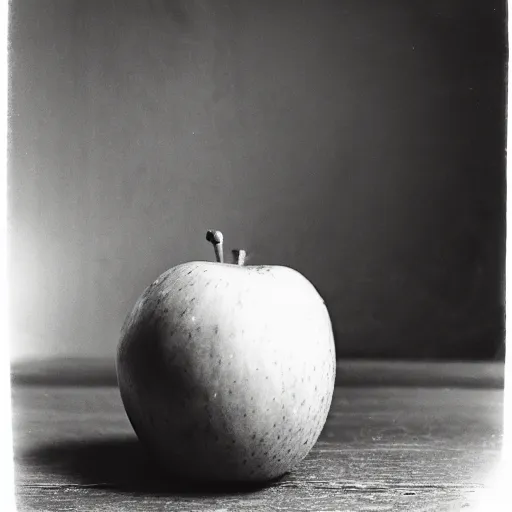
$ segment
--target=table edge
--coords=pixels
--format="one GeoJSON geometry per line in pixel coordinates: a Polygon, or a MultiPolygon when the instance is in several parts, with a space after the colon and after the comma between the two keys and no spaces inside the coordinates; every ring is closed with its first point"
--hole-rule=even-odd
{"type": "MultiPolygon", "coordinates": [[[[339,359],[337,363],[336,386],[441,387],[493,388],[504,389],[504,363],[500,361],[441,361],[371,360],[339,359]]],[[[51,358],[51,359],[19,361],[11,364],[11,384],[18,385],[117,386],[115,362],[109,359],[79,358],[51,358]]]]}

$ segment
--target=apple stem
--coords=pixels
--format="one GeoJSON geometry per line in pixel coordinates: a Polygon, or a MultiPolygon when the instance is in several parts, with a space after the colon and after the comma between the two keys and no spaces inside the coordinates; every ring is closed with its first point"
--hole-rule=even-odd
{"type": "Polygon", "coordinates": [[[213,244],[215,252],[216,258],[217,263],[224,263],[223,248],[223,236],[221,232],[217,230],[208,230],[206,234],[206,240],[213,244]]]}
{"type": "Polygon", "coordinates": [[[233,263],[237,265],[242,266],[244,265],[246,256],[246,251],[242,249],[236,249],[232,250],[233,259],[233,263]]]}

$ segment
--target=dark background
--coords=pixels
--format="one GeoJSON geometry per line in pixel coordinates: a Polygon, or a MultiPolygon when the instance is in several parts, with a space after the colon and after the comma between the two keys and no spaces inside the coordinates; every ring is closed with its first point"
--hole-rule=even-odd
{"type": "Polygon", "coordinates": [[[330,308],[340,357],[490,359],[503,357],[505,197],[506,2],[493,0],[303,0],[112,0],[17,0],[11,3],[9,207],[10,211],[11,351],[13,359],[76,356],[113,358],[123,320],[142,290],[164,270],[184,261],[214,258],[203,236],[207,227],[223,230],[228,247],[246,247],[252,263],[291,265],[317,285],[330,308]]]}

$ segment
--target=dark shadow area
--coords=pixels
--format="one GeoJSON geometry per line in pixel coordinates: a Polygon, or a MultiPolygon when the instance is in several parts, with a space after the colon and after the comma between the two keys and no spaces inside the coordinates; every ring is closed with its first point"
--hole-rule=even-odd
{"type": "Polygon", "coordinates": [[[56,473],[81,485],[127,493],[204,497],[245,494],[258,491],[275,484],[278,480],[263,484],[231,482],[199,482],[187,480],[166,473],[148,454],[141,443],[135,437],[123,437],[115,436],[99,439],[68,441],[44,445],[19,455],[17,459],[21,462],[44,466],[45,470],[56,473]]]}

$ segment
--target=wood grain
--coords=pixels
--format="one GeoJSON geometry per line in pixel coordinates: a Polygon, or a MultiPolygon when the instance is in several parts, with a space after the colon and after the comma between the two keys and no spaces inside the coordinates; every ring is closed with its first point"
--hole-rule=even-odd
{"type": "Polygon", "coordinates": [[[167,481],[147,457],[137,440],[127,419],[116,387],[13,386],[13,412],[18,511],[116,511],[120,510],[255,511],[385,511],[468,510],[474,496],[484,487],[499,458],[502,436],[502,389],[481,389],[397,387],[337,387],[329,418],[320,439],[308,457],[292,472],[279,481],[260,489],[191,488],[183,483],[167,481]]]}

